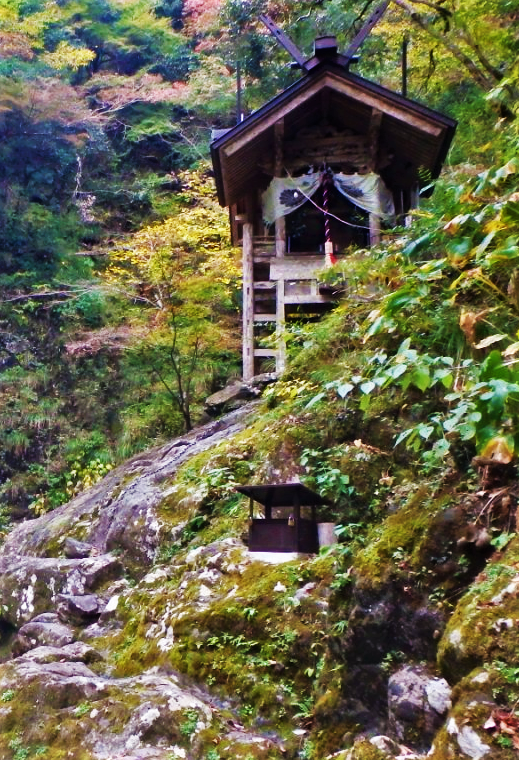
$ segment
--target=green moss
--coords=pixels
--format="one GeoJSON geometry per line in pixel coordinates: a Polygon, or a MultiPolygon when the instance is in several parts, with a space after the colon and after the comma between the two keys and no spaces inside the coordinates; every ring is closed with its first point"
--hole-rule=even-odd
{"type": "Polygon", "coordinates": [[[459,602],[455,611],[439,644],[438,657],[439,665],[448,679],[455,682],[479,665],[497,660],[512,664],[516,662],[519,645],[519,632],[516,622],[519,618],[519,577],[516,569],[519,558],[519,540],[515,539],[509,545],[504,556],[497,557],[478,577],[475,583],[459,602]]]}
{"type": "Polygon", "coordinates": [[[179,554],[166,579],[158,575],[155,583],[144,583],[122,598],[116,613],[124,628],[103,644],[111,649],[109,660],[118,676],[132,675],[156,664],[172,667],[198,682],[204,682],[223,694],[239,698],[243,712],[242,720],[247,723],[260,717],[281,725],[291,716],[306,713],[325,650],[326,620],[318,603],[320,594],[325,593],[332,577],[336,559],[333,555],[317,557],[309,561],[294,561],[276,565],[254,562],[243,566],[243,550],[229,546],[225,550],[224,570],[211,587],[211,596],[200,598],[201,570],[214,553],[201,553],[194,564],[184,565],[185,551],[179,554]],[[311,595],[298,599],[294,596],[297,589],[309,582],[315,584],[311,595]],[[169,627],[173,632],[168,641],[164,638],[169,627]]]}
{"type": "Polygon", "coordinates": [[[451,497],[440,496],[436,498],[427,483],[413,489],[413,490],[402,506],[396,512],[385,519],[383,523],[375,527],[367,537],[367,546],[355,555],[353,565],[359,584],[374,586],[384,584],[393,573],[421,570],[422,549],[424,540],[426,540],[431,521],[439,510],[443,510],[451,497]]]}

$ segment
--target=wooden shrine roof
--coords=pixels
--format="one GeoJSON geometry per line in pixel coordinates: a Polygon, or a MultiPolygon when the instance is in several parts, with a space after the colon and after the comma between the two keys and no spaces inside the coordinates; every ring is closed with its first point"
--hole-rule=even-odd
{"type": "Polygon", "coordinates": [[[381,173],[388,185],[394,189],[407,189],[417,182],[423,186],[439,175],[455,132],[456,121],[440,113],[406,98],[382,86],[367,80],[345,69],[338,60],[324,60],[318,63],[299,80],[228,131],[217,133],[211,145],[211,151],[219,202],[223,207],[236,203],[256,187],[265,187],[271,177],[265,175],[264,161],[273,157],[275,150],[275,125],[283,119],[285,143],[300,131],[325,119],[338,129],[350,130],[359,135],[367,136],[373,132],[374,114],[378,117],[377,133],[379,143],[392,158],[381,173]]]}
{"type": "Polygon", "coordinates": [[[294,505],[297,501],[300,506],[315,506],[328,504],[329,502],[318,494],[302,484],[297,482],[292,482],[288,483],[252,485],[235,487],[237,491],[245,495],[250,497],[255,501],[263,505],[268,505],[272,507],[288,507],[294,505]]]}

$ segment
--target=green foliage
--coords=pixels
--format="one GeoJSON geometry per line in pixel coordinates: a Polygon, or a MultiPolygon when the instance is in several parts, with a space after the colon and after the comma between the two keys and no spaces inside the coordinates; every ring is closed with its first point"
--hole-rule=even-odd
{"type": "Polygon", "coordinates": [[[192,736],[195,732],[197,728],[199,720],[199,715],[196,709],[188,709],[183,711],[183,719],[180,726],[180,732],[183,737],[188,738],[192,736]]]}
{"type": "Polygon", "coordinates": [[[31,750],[23,745],[23,742],[20,736],[16,736],[12,739],[11,739],[8,745],[13,752],[13,760],[27,760],[31,754],[31,750]]]}
{"type": "Polygon", "coordinates": [[[347,501],[355,494],[355,488],[351,485],[349,476],[333,464],[333,459],[341,456],[342,452],[340,448],[334,449],[318,450],[304,449],[299,461],[308,473],[308,485],[316,489],[321,496],[337,504],[347,501]]]}
{"type": "Polygon", "coordinates": [[[82,702],[74,709],[74,713],[79,717],[81,717],[89,713],[92,709],[92,704],[89,702],[82,702]]]}
{"type": "Polygon", "coordinates": [[[212,199],[207,198],[207,176],[201,172],[191,178],[202,196],[195,207],[186,204],[193,199],[193,189],[185,193],[184,207],[176,215],[141,230],[133,236],[131,250],[127,246],[113,252],[106,276],[111,282],[126,283],[129,288],[146,281],[147,303],[159,311],[159,325],[149,332],[147,337],[134,348],[136,363],[144,364],[161,383],[171,402],[182,416],[186,430],[191,430],[193,405],[211,386],[218,385],[221,377],[229,372],[229,364],[234,360],[232,332],[238,272],[234,252],[229,246],[226,222],[212,199]]]}
{"type": "Polygon", "coordinates": [[[75,496],[94,485],[104,477],[113,467],[112,463],[103,461],[98,457],[85,462],[80,460],[72,461],[69,466],[71,468],[54,478],[50,477],[46,480],[50,488],[45,494],[39,494],[28,506],[35,515],[40,515],[67,502],[75,496]]]}

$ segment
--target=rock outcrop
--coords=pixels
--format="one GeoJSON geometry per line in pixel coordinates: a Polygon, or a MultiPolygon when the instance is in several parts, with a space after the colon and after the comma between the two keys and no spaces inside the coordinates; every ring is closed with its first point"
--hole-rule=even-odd
{"type": "MultiPolygon", "coordinates": [[[[226,480],[232,472],[253,472],[247,457],[254,446],[265,445],[273,426],[249,428],[254,403],[162,447],[133,458],[89,491],[49,514],[19,525],[8,535],[0,554],[0,757],[44,756],[51,760],[323,760],[327,757],[343,760],[486,758],[512,760],[519,744],[519,719],[515,714],[518,602],[518,539],[509,540],[502,551],[493,555],[491,545],[463,539],[475,524],[474,507],[453,506],[438,487],[424,509],[424,490],[409,484],[387,497],[387,513],[356,544],[336,544],[319,555],[271,564],[251,556],[242,540],[248,512],[226,480]]],[[[293,438],[301,433],[296,423],[261,466],[272,478],[298,474],[301,463],[293,457],[293,438]]],[[[344,447],[356,478],[368,464],[370,483],[380,482],[386,459],[358,442],[344,447]]]]}

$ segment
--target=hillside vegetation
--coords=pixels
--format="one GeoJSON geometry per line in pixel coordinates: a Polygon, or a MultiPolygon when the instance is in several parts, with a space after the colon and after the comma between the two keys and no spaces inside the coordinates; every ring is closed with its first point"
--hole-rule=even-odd
{"type": "MultiPolygon", "coordinates": [[[[7,1],[0,8],[1,178],[0,188],[1,390],[2,431],[0,485],[6,518],[44,511],[62,502],[133,452],[189,428],[200,417],[203,398],[240,374],[238,336],[240,294],[236,252],[229,248],[226,213],[217,207],[207,162],[210,128],[229,126],[236,121],[236,100],[231,83],[240,64],[245,114],[299,76],[287,66],[287,55],[258,20],[259,12],[268,12],[308,54],[315,34],[333,30],[344,48],[375,3],[269,3],[178,0],[161,3],[74,2],[50,3],[7,1]]],[[[462,170],[448,173],[429,212],[433,228],[489,199],[496,204],[513,196],[516,92],[517,9],[515,2],[472,0],[459,6],[455,3],[394,2],[365,43],[358,72],[400,90],[402,41],[408,44],[408,93],[460,119],[457,137],[450,161],[462,170]],[[489,178],[473,200],[468,196],[479,182],[464,187],[465,177],[505,165],[511,178],[489,178]]],[[[462,250],[454,266],[469,268],[468,252],[485,238],[489,219],[468,220],[448,234],[451,249],[462,250]]],[[[505,236],[512,208],[493,215],[498,228],[482,254],[489,255],[505,236]]],[[[458,284],[465,294],[472,284],[465,274],[458,284]]],[[[399,276],[385,284],[394,290],[399,276]]]]}

